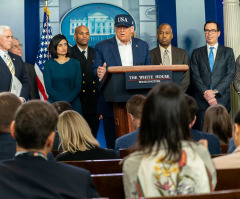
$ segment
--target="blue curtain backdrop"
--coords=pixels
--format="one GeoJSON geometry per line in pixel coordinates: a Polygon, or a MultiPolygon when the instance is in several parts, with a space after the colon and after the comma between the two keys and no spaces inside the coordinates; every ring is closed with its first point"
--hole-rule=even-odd
{"type": "Polygon", "coordinates": [[[40,31],[39,4],[39,0],[25,0],[24,8],[25,18],[24,20],[25,24],[25,58],[26,62],[33,64],[35,64],[36,59],[38,51],[40,38],[40,31]]]}
{"type": "MultiPolygon", "coordinates": [[[[163,23],[167,23],[171,25],[173,31],[173,35],[178,35],[177,34],[177,29],[176,12],[176,0],[156,0],[157,13],[158,25],[158,26],[163,23]]],[[[177,38],[178,37],[174,36],[172,40],[172,44],[173,46],[177,46],[177,38]]]]}
{"type": "Polygon", "coordinates": [[[206,21],[215,21],[220,25],[220,29],[221,33],[218,42],[220,43],[218,44],[224,45],[224,34],[223,17],[223,5],[222,1],[224,0],[205,0],[205,15],[206,21]]]}

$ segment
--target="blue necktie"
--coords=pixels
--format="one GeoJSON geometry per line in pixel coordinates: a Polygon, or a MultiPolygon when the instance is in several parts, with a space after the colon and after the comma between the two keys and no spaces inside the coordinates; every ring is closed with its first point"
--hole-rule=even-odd
{"type": "Polygon", "coordinates": [[[210,47],[209,60],[210,67],[211,71],[212,72],[214,64],[214,56],[213,51],[214,47],[210,47]]]}

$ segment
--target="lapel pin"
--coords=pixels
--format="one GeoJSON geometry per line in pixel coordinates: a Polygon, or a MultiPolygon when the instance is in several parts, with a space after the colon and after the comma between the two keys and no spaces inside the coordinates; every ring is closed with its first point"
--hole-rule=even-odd
{"type": "Polygon", "coordinates": [[[15,61],[15,58],[12,59],[15,61]]]}
{"type": "Polygon", "coordinates": [[[135,46],[138,47],[138,45],[135,46]]]}

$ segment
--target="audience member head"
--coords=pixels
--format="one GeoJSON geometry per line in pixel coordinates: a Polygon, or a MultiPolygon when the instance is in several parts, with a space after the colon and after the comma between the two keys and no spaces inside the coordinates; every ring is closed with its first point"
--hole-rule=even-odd
{"type": "Polygon", "coordinates": [[[58,113],[59,116],[62,112],[69,110],[72,110],[72,108],[71,104],[65,101],[56,101],[58,102],[54,102],[53,105],[57,111],[58,113]]]}
{"type": "Polygon", "coordinates": [[[218,105],[211,106],[206,110],[204,119],[203,130],[205,132],[212,133],[218,136],[220,140],[220,142],[227,144],[228,142],[228,140],[231,136],[232,131],[232,127],[230,117],[228,112],[226,108],[222,105],[218,104],[218,105]]]}
{"type": "Polygon", "coordinates": [[[130,15],[122,14],[121,15],[117,15],[115,18],[115,25],[114,23],[116,35],[117,37],[122,43],[127,44],[131,39],[132,34],[134,30],[134,23],[132,17],[130,15]]]}
{"type": "Polygon", "coordinates": [[[128,112],[130,116],[131,122],[134,128],[136,128],[140,125],[142,114],[143,105],[145,101],[146,97],[142,95],[134,95],[127,101],[126,106],[127,112],[128,112]]]}
{"type": "Polygon", "coordinates": [[[13,37],[12,39],[11,48],[9,49],[9,53],[10,52],[17,55],[21,57],[22,55],[22,44],[20,44],[19,40],[17,38],[13,37]]]}
{"type": "Polygon", "coordinates": [[[148,95],[143,107],[142,119],[138,139],[138,150],[144,151],[147,155],[154,151],[156,146],[156,154],[162,146],[168,150],[165,157],[166,158],[177,160],[180,158],[181,150],[181,141],[190,139],[189,118],[186,104],[184,99],[184,95],[181,93],[180,89],[176,84],[172,83],[160,83],[152,89],[148,95]]]}
{"type": "Polygon", "coordinates": [[[9,50],[11,48],[11,44],[13,35],[10,27],[9,26],[1,25],[0,26],[0,49],[4,51],[4,52],[9,50]]]}
{"type": "Polygon", "coordinates": [[[83,49],[87,49],[85,48],[89,45],[88,44],[90,37],[89,30],[86,26],[82,25],[83,26],[78,26],[75,30],[75,32],[74,37],[76,41],[76,44],[83,49]]]}
{"type": "Polygon", "coordinates": [[[240,146],[240,110],[236,115],[234,119],[234,123],[232,135],[234,142],[234,143],[236,147],[240,146]]]}
{"type": "Polygon", "coordinates": [[[15,113],[18,107],[22,104],[19,98],[15,95],[9,92],[4,92],[0,93],[0,132],[9,132],[10,134],[10,126],[12,122],[14,119],[15,113]]]}
{"type": "Polygon", "coordinates": [[[51,55],[52,58],[57,58],[62,55],[65,55],[66,57],[70,57],[70,49],[68,45],[68,42],[65,36],[61,34],[57,34],[59,35],[55,35],[52,39],[49,46],[49,51],[51,55]]]}
{"type": "Polygon", "coordinates": [[[198,111],[198,106],[196,100],[192,97],[188,95],[185,94],[185,100],[188,108],[189,114],[189,123],[190,129],[195,123],[196,119],[196,115],[198,111]]]}
{"type": "Polygon", "coordinates": [[[35,151],[33,150],[42,151],[46,156],[50,152],[53,144],[55,133],[56,126],[58,118],[57,112],[53,106],[49,103],[44,101],[36,100],[32,100],[21,105],[18,109],[15,116],[15,121],[12,122],[11,129],[12,136],[16,139],[17,145],[17,150],[19,151],[23,150],[24,151],[35,151]]]}
{"type": "Polygon", "coordinates": [[[96,147],[100,147],[100,146],[98,142],[93,136],[91,132],[91,130],[88,124],[82,116],[78,113],[74,111],[70,110],[68,110],[59,115],[59,120],[57,125],[58,131],[60,138],[60,143],[63,149],[63,151],[67,151],[73,153],[77,151],[83,151],[92,149],[96,147]]]}
{"type": "Polygon", "coordinates": [[[164,23],[159,26],[158,31],[157,37],[160,44],[160,46],[161,46],[166,49],[170,46],[171,42],[171,41],[173,38],[172,29],[170,25],[166,23],[164,23]]]}
{"type": "Polygon", "coordinates": [[[204,26],[205,36],[207,42],[210,46],[214,46],[218,41],[218,37],[220,36],[220,28],[219,24],[214,21],[207,21],[204,26]]]}

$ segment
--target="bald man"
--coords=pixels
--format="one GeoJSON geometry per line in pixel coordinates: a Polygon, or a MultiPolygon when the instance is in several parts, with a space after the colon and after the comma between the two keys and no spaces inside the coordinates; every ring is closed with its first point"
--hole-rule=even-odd
{"type": "Polygon", "coordinates": [[[76,45],[71,48],[71,57],[75,59],[79,60],[81,66],[82,74],[82,90],[80,94],[83,110],[83,115],[85,119],[88,123],[91,129],[94,136],[97,137],[97,135],[99,124],[99,114],[97,113],[98,93],[98,82],[94,81],[92,77],[91,72],[92,65],[94,58],[94,50],[92,47],[88,46],[88,43],[90,38],[90,34],[88,28],[85,26],[78,26],[75,30],[75,32],[74,37],[76,41],[76,45]]]}
{"type": "MultiPolygon", "coordinates": [[[[157,36],[159,42],[159,46],[155,48],[150,51],[152,65],[157,65],[161,64],[166,65],[178,65],[185,64],[189,66],[189,58],[186,50],[172,46],[171,43],[172,38],[173,40],[173,35],[171,26],[168,23],[164,23],[159,26],[157,36]],[[166,56],[169,57],[169,62],[165,61],[165,53],[167,54],[166,56]]],[[[180,88],[182,93],[186,92],[190,83],[190,74],[189,70],[184,73],[184,74],[181,81],[180,88]]]]}

